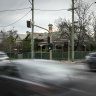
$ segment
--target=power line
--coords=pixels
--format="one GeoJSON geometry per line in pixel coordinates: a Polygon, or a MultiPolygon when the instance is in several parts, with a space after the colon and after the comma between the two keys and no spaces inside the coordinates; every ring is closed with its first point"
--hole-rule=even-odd
{"type": "Polygon", "coordinates": [[[15,11],[21,10],[30,9],[30,7],[28,8],[24,8],[11,10],[0,10],[0,12],[4,12],[15,11]]]}
{"type": "MultiPolygon", "coordinates": [[[[28,8],[24,8],[11,10],[0,10],[0,12],[7,12],[14,11],[18,11],[28,9],[30,9],[30,7],[28,8]]],[[[35,9],[33,10],[42,11],[58,11],[69,10],[67,9],[63,9],[51,10],[47,10],[39,9],[35,9]]]]}
{"type": "Polygon", "coordinates": [[[44,11],[58,11],[69,10],[67,9],[63,9],[51,10],[45,10],[39,9],[35,9],[33,10],[44,11]]]}
{"type": "Polygon", "coordinates": [[[20,21],[21,20],[27,15],[31,12],[31,10],[29,11],[23,16],[19,19],[12,23],[6,26],[0,26],[1,27],[9,27],[9,26],[14,24],[20,21]]]}

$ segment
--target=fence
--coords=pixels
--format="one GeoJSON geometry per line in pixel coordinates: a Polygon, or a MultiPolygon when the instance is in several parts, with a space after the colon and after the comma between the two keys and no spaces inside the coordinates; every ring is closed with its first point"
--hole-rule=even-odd
{"type": "MultiPolygon", "coordinates": [[[[67,60],[68,58],[68,52],[62,52],[64,53],[60,52],[53,52],[52,57],[54,60],[67,60]]],[[[23,59],[30,59],[31,57],[31,53],[24,53],[20,54],[8,53],[8,55],[10,58],[23,59]]],[[[91,52],[87,51],[86,52],[84,51],[77,51],[75,52],[74,53],[74,59],[84,59],[87,54],[91,52]]],[[[37,51],[34,55],[34,58],[37,59],[49,59],[49,52],[43,53],[37,53],[37,51]]],[[[71,52],[70,54],[70,60],[71,58],[71,52]]]]}

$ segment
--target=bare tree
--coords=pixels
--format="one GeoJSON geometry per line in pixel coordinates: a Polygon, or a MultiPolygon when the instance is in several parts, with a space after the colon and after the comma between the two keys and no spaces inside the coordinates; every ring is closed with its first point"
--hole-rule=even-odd
{"type": "Polygon", "coordinates": [[[89,33],[91,32],[88,33],[89,29],[88,29],[90,25],[90,22],[92,18],[91,17],[92,14],[89,12],[90,4],[86,3],[81,0],[77,0],[77,2],[75,4],[76,9],[75,12],[77,15],[78,20],[77,18],[78,22],[78,24],[79,32],[77,36],[78,37],[77,48],[78,50],[82,49],[82,46],[86,45],[84,46],[91,45],[87,43],[89,42],[90,44],[91,37],[89,33]],[[86,38],[87,40],[85,40],[86,38]],[[87,41],[88,39],[89,41],[87,41]]]}
{"type": "Polygon", "coordinates": [[[92,13],[92,24],[91,22],[93,29],[93,33],[94,31],[93,35],[95,42],[96,40],[96,15],[95,17],[94,13],[92,13]]]}
{"type": "Polygon", "coordinates": [[[9,36],[11,36],[15,37],[17,34],[17,30],[15,30],[11,29],[13,30],[8,30],[7,32],[9,36]]]}
{"type": "Polygon", "coordinates": [[[66,34],[67,34],[68,39],[72,40],[71,39],[71,32],[72,28],[70,20],[67,20],[65,19],[60,18],[56,20],[55,23],[58,29],[58,31],[61,35],[66,34]]]}
{"type": "MultiPolygon", "coordinates": [[[[92,34],[91,30],[90,25],[91,27],[92,14],[93,13],[89,11],[89,9],[91,5],[91,4],[86,3],[81,0],[75,0],[75,6],[76,10],[75,8],[75,13],[77,17],[78,24],[75,24],[74,28],[75,32],[74,36],[75,38],[75,49],[80,50],[85,49],[85,46],[89,51],[90,49],[90,45],[93,40],[92,36],[91,32],[92,34]]],[[[61,32],[61,35],[66,33],[67,34],[68,34],[70,40],[71,40],[72,26],[71,22],[69,21],[71,20],[68,20],[60,18],[60,19],[57,20],[57,22],[55,22],[57,26],[59,32],[61,32]],[[65,30],[66,29],[68,30],[65,30]]]]}

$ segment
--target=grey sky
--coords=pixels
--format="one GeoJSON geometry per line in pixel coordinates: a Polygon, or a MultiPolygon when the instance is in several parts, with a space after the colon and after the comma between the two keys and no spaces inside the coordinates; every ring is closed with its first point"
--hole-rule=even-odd
{"type": "MultiPolygon", "coordinates": [[[[47,11],[40,11],[35,10],[35,15],[34,13],[35,19],[35,24],[39,25],[43,27],[48,28],[48,24],[51,23],[54,25],[55,20],[61,17],[62,18],[72,19],[71,18],[71,12],[66,10],[60,11],[51,12],[47,11]]],[[[63,9],[67,9],[71,7],[71,0],[34,0],[35,2],[34,7],[35,5],[35,9],[48,10],[54,10],[63,9]]],[[[30,9],[27,9],[23,10],[16,11],[12,12],[14,11],[8,12],[0,12],[0,26],[5,26],[10,24],[16,21],[26,14],[30,9]]],[[[28,0],[0,0],[0,10],[12,10],[16,9],[25,8],[31,7],[30,2],[29,4],[28,0]]],[[[24,33],[28,30],[31,31],[31,29],[28,29],[26,26],[26,21],[31,19],[31,11],[28,15],[18,22],[13,25],[10,26],[4,29],[8,30],[13,28],[18,30],[18,33],[24,33]]],[[[38,28],[35,28],[35,32],[43,32],[45,31],[38,28]]],[[[95,1],[96,0],[85,0],[83,1],[91,3],[95,1]]],[[[91,9],[90,7],[91,10],[96,9],[96,5],[93,5],[91,9]]],[[[1,30],[4,27],[0,27],[1,30]]],[[[54,27],[55,29],[55,26],[54,27]]]]}

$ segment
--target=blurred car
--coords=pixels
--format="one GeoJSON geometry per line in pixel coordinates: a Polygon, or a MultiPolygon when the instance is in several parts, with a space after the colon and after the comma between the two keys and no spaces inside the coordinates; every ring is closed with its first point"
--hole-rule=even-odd
{"type": "Polygon", "coordinates": [[[0,61],[4,60],[8,60],[9,58],[6,53],[0,51],[0,61]]]}
{"type": "Polygon", "coordinates": [[[92,53],[90,53],[85,57],[86,59],[85,60],[88,65],[88,66],[92,72],[93,71],[96,70],[96,52],[92,53]]]}
{"type": "Polygon", "coordinates": [[[91,96],[96,96],[96,88],[94,88],[94,91],[92,90],[92,95],[91,93],[88,95],[88,92],[91,92],[85,90],[87,88],[92,89],[90,86],[88,87],[87,80],[88,79],[87,77],[85,81],[85,74],[83,79],[80,79],[81,76],[82,78],[81,72],[80,74],[77,70],[76,73],[70,66],[72,65],[65,64],[60,62],[48,60],[12,60],[14,61],[7,62],[4,64],[0,64],[0,96],[91,96]],[[94,95],[93,95],[93,91],[94,93],[95,91],[94,95]],[[87,87],[85,89],[84,88],[84,87],[87,87]],[[77,77],[80,76],[79,78],[77,77]],[[82,84],[81,82],[82,80],[82,84]],[[83,84],[84,86],[82,86],[83,84]]]}

